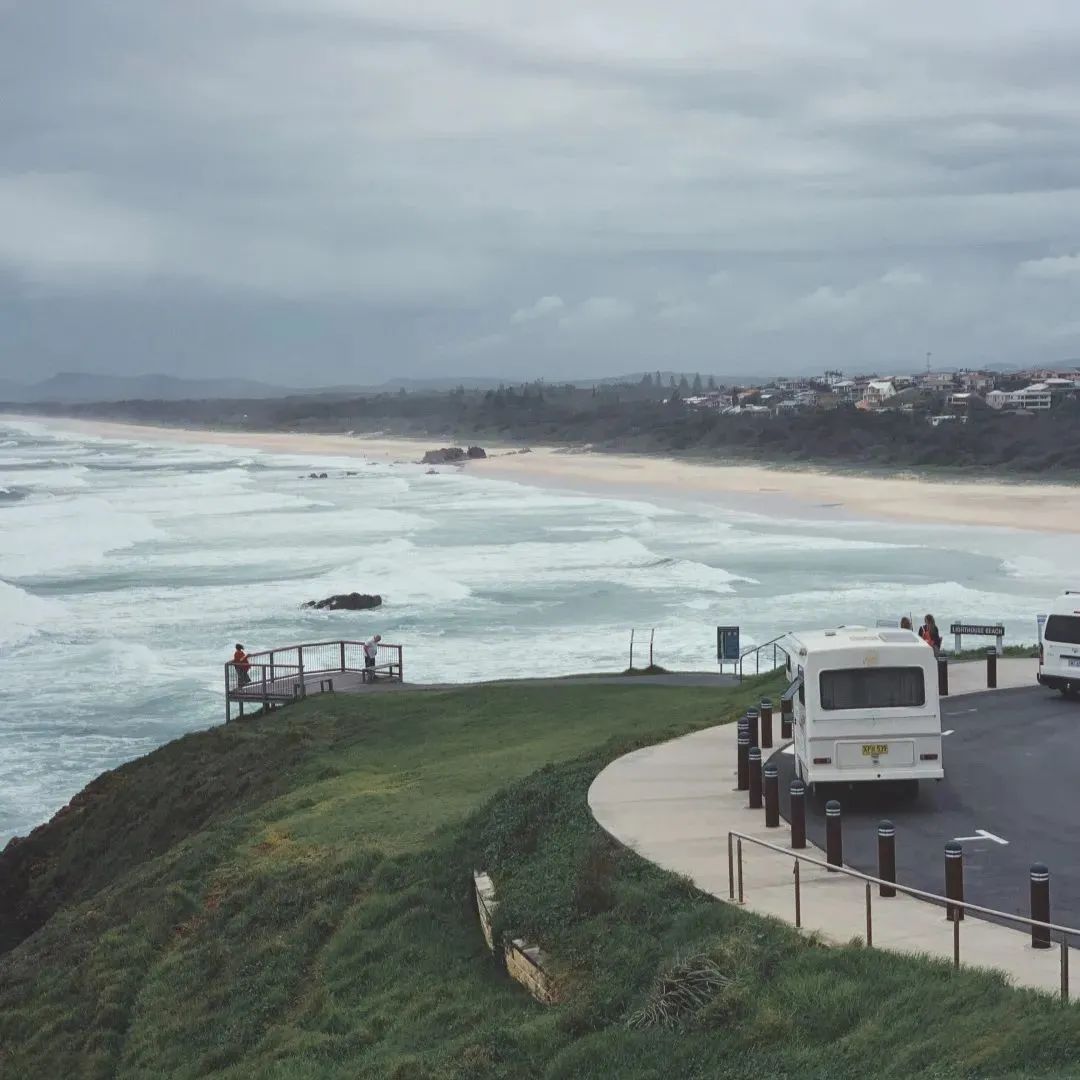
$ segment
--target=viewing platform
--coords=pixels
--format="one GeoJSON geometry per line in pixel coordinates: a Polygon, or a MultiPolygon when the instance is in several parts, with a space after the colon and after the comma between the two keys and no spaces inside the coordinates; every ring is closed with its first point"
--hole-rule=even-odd
{"type": "Polygon", "coordinates": [[[363,642],[339,640],[295,645],[249,654],[246,672],[231,661],[224,665],[226,723],[233,719],[232,708],[235,703],[242,718],[246,705],[267,709],[305,698],[309,695],[330,692],[367,692],[401,685],[403,681],[403,646],[379,642],[375,666],[366,666],[363,642]]]}

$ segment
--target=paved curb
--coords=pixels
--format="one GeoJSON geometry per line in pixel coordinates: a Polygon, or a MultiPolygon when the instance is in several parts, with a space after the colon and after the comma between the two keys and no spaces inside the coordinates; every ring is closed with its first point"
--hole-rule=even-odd
{"type": "MultiPolygon", "coordinates": [[[[592,816],[612,837],[664,869],[691,879],[699,889],[729,903],[728,832],[732,829],[786,848],[791,841],[786,821],[778,828],[766,829],[764,812],[748,809],[746,792],[736,791],[736,725],[727,724],[635,751],[612,762],[596,777],[587,794],[592,816]]],[[[972,917],[964,922],[961,934],[961,963],[1000,971],[1015,985],[1057,994],[1060,989],[1059,949],[1033,950],[1026,934],[972,917]]],[[[953,961],[953,927],[940,907],[902,895],[884,899],[872,888],[873,947],[953,961]]],[[[802,928],[835,945],[866,935],[866,891],[864,882],[804,864],[801,871],[802,928]]],[[[794,924],[793,860],[751,844],[743,845],[745,909],[794,924]]],[[[1080,950],[1070,948],[1070,968],[1080,971],[1080,950]]],[[[824,861],[824,853],[809,842],[805,852],[824,861]]]]}

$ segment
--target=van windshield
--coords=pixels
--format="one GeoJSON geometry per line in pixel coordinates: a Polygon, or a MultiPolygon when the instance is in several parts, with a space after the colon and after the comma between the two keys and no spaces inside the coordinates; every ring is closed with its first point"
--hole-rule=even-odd
{"type": "Polygon", "coordinates": [[[1047,620],[1043,632],[1043,639],[1057,643],[1080,645],[1080,616],[1060,615],[1051,615],[1047,620]]]}
{"type": "Polygon", "coordinates": [[[821,708],[826,711],[887,708],[917,707],[926,704],[923,668],[918,667],[891,667],[830,670],[820,674],[820,692],[821,708]]]}

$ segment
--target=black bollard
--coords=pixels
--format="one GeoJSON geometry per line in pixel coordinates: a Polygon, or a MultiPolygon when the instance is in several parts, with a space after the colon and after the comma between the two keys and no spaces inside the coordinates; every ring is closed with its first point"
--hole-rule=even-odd
{"type": "MultiPolygon", "coordinates": [[[[1045,864],[1032,864],[1030,871],[1030,896],[1031,918],[1040,922],[1050,922],[1049,870],[1045,864]]],[[[1036,949],[1049,949],[1051,945],[1051,933],[1048,928],[1031,926],[1031,946],[1036,949]]]]}
{"type": "Polygon", "coordinates": [[[770,762],[764,766],[763,772],[764,784],[765,823],[767,828],[775,828],[779,826],[779,769],[775,763],[770,762]]]}
{"type": "Polygon", "coordinates": [[[805,785],[801,779],[796,778],[791,781],[789,788],[790,803],[791,847],[795,849],[805,849],[806,845],[805,814],[805,785]]]}
{"type": "Polygon", "coordinates": [[[987,686],[988,690],[997,688],[997,652],[995,647],[991,646],[986,648],[987,686]]]}
{"type": "MultiPolygon", "coordinates": [[[[954,840],[945,844],[945,894],[948,899],[962,902],[964,898],[963,877],[963,852],[962,845],[954,840]]],[[[964,909],[958,905],[948,904],[946,910],[946,915],[948,920],[956,922],[964,920],[964,909]]]]}
{"type": "Polygon", "coordinates": [[[826,846],[827,862],[833,866],[843,866],[841,804],[836,800],[829,800],[826,804],[825,810],[826,818],[826,846]]]}
{"type": "Polygon", "coordinates": [[[793,703],[791,697],[785,697],[781,699],[781,740],[787,740],[792,738],[792,725],[793,703]]]}
{"type": "Polygon", "coordinates": [[[749,794],[748,805],[750,809],[762,809],[762,772],[761,751],[759,747],[753,745],[749,750],[749,794]]]}
{"type": "Polygon", "coordinates": [[[760,745],[763,748],[773,748],[773,708],[770,699],[763,699],[760,704],[760,729],[761,741],[760,745]]]}
{"type": "MultiPolygon", "coordinates": [[[[879,824],[877,830],[878,844],[878,877],[884,881],[896,883],[895,843],[895,826],[890,820],[882,820],[879,824]]],[[[895,897],[896,889],[882,883],[879,887],[879,895],[883,897],[895,897]]]]}
{"type": "Polygon", "coordinates": [[[949,695],[949,686],[948,663],[947,657],[943,656],[938,656],[937,661],[938,683],[939,697],[945,697],[949,695]]]}
{"type": "Polygon", "coordinates": [[[737,739],[737,790],[742,791],[749,789],[749,771],[748,758],[750,746],[750,736],[747,728],[740,723],[737,739]]]}
{"type": "Polygon", "coordinates": [[[746,717],[748,722],[751,742],[750,743],[751,747],[761,747],[759,731],[759,717],[758,710],[752,708],[747,710],[746,717]]]}

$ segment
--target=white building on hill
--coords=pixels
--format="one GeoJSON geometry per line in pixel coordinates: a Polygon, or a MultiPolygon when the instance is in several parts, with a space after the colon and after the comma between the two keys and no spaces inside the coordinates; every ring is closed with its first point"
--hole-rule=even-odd
{"type": "Polygon", "coordinates": [[[1022,409],[1026,411],[1048,411],[1052,405],[1053,394],[1051,388],[1046,383],[1035,383],[1021,390],[1013,392],[1011,396],[1011,405],[1016,408],[1022,409]]]}
{"type": "Polygon", "coordinates": [[[866,386],[865,399],[870,406],[879,406],[897,393],[896,389],[892,381],[882,380],[878,381],[872,381],[866,386]]]}

